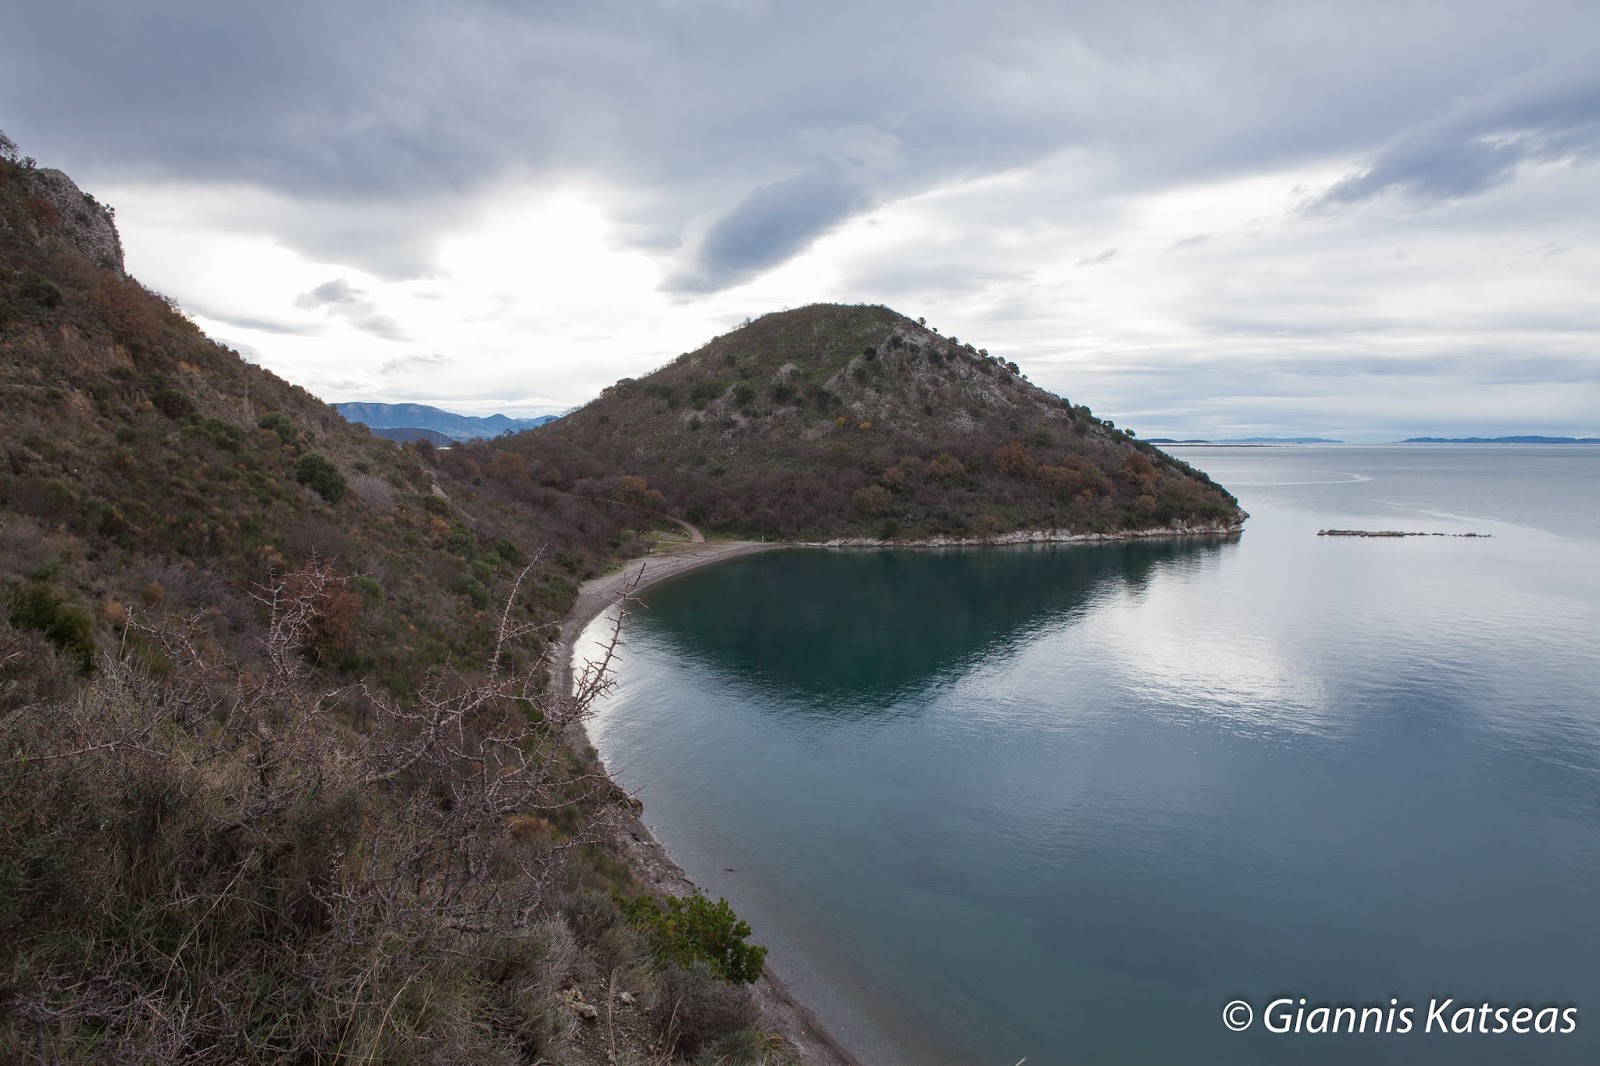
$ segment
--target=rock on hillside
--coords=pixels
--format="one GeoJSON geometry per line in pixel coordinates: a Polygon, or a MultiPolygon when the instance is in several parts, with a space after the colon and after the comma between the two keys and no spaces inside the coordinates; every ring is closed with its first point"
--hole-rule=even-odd
{"type": "Polygon", "coordinates": [[[123,251],[111,209],[83,191],[61,170],[9,166],[0,180],[5,186],[16,185],[17,189],[8,189],[9,197],[21,209],[0,214],[0,238],[16,242],[25,242],[46,251],[76,250],[100,267],[122,274],[124,270],[123,251]]]}
{"type": "Polygon", "coordinates": [[[986,537],[1026,530],[1111,534],[1166,528],[1219,531],[1237,528],[1244,517],[1232,496],[1200,472],[1096,418],[1090,410],[1028,383],[1017,366],[880,306],[816,305],[757,318],[639,380],[622,379],[591,403],[557,422],[498,444],[529,460],[533,478],[550,485],[592,490],[620,477],[641,478],[664,495],[668,508],[717,530],[796,537],[986,537]]]}

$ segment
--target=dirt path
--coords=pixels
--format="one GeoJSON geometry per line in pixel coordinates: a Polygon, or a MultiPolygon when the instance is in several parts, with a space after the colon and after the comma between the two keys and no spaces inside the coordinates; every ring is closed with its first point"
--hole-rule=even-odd
{"type": "Polygon", "coordinates": [[[707,543],[700,529],[687,521],[670,515],[661,516],[679,525],[688,533],[692,544],[702,544],[707,543]]]}

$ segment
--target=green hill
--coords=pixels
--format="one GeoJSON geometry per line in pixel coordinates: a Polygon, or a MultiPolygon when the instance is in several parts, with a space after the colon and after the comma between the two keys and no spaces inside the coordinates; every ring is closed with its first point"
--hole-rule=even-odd
{"type": "Polygon", "coordinates": [[[1231,495],[1186,464],[1096,418],[1089,409],[1033,386],[1012,364],[880,306],[817,305],[763,316],[638,380],[623,378],[590,404],[545,427],[493,444],[523,456],[540,483],[576,488],[610,476],[641,478],[663,495],[666,508],[717,531],[799,538],[983,538],[1020,531],[1114,534],[1163,528],[1207,530],[1235,529],[1243,517],[1231,495]]]}

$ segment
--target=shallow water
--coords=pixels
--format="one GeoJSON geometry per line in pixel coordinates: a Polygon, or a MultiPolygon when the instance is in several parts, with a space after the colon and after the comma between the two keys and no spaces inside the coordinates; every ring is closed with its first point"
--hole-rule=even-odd
{"type": "Polygon", "coordinates": [[[901,551],[790,551],[743,558],[650,588],[628,630],[617,690],[590,727],[608,766],[646,802],[645,819],[691,876],[748,916],[789,982],[869,1063],[1101,1063],[1590,1062],[1600,1045],[1600,657],[1593,652],[1600,611],[1600,447],[1318,447],[1173,450],[1233,490],[1253,516],[1238,540],[901,551]],[[1430,999],[1577,1007],[1578,1032],[1567,1035],[1423,1035],[1430,999]],[[1404,1034],[1265,1033],[1261,1009],[1275,998],[1414,1008],[1415,1031],[1404,1034]],[[1314,535],[1323,527],[1490,533],[1490,538],[1333,539],[1314,535]],[[1223,1027],[1223,1005],[1242,998],[1257,1016],[1243,1034],[1223,1027]]]}

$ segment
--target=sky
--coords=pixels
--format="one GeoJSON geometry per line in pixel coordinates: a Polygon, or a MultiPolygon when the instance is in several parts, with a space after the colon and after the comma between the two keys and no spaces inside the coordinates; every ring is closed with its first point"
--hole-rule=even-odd
{"type": "Polygon", "coordinates": [[[815,302],[881,303],[1020,364],[1033,381],[1149,437],[1308,435],[1371,441],[1414,435],[1600,434],[1600,8],[1593,0],[1495,2],[939,0],[481,0],[220,4],[189,0],[54,0],[0,8],[0,126],[28,153],[115,207],[131,274],[175,299],[212,336],[324,399],[430,403],[464,413],[553,414],[587,401],[620,376],[639,376],[756,315],[815,302]]]}

